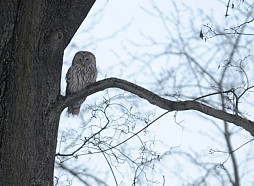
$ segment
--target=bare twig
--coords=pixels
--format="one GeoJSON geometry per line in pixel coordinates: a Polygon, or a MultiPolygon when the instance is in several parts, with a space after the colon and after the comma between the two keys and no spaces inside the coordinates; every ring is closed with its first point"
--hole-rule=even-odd
{"type": "Polygon", "coordinates": [[[228,0],[228,3],[226,7],[226,12],[225,17],[228,17],[229,16],[228,12],[229,8],[230,0],[228,0]]]}
{"type": "Polygon", "coordinates": [[[102,152],[104,151],[100,148],[99,144],[97,147],[99,148],[103,155],[110,169],[114,179],[116,186],[118,186],[118,183],[115,175],[112,167],[108,159],[105,154],[105,152],[102,152]]]}

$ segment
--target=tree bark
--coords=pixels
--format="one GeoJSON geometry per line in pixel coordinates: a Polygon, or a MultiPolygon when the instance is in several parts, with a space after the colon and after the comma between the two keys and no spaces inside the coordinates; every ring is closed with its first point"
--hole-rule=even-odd
{"type": "Polygon", "coordinates": [[[57,141],[58,124],[61,113],[50,114],[51,105],[57,100],[60,95],[60,85],[63,53],[65,48],[88,13],[95,1],[96,0],[69,0],[57,1],[35,0],[8,0],[10,1],[0,0],[0,15],[1,19],[0,36],[0,140],[0,185],[53,185],[54,158],[57,141]]]}

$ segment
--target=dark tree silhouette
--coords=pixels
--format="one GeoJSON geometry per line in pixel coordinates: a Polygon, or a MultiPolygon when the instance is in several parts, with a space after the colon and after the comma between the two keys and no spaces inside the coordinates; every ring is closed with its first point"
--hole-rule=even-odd
{"type": "Polygon", "coordinates": [[[0,48],[0,91],[0,131],[0,185],[53,185],[53,180],[54,162],[58,127],[60,112],[56,112],[52,114],[51,110],[54,103],[58,100],[60,92],[60,82],[62,67],[63,52],[82,22],[85,18],[95,1],[93,0],[82,0],[50,1],[42,0],[16,1],[12,0],[8,1],[1,0],[0,5],[0,15],[1,19],[0,36],[1,41],[0,48]]]}

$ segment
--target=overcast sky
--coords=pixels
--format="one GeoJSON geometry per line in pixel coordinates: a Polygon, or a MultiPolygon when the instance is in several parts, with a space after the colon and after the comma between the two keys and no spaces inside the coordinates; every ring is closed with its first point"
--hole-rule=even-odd
{"type": "MultiPolygon", "coordinates": [[[[156,80],[149,78],[149,73],[153,72],[158,73],[168,65],[160,61],[151,64],[151,69],[146,69],[140,74],[137,73],[143,68],[145,63],[134,61],[132,56],[141,56],[142,54],[151,52],[158,53],[163,49],[159,47],[145,47],[145,46],[150,44],[145,37],[151,37],[159,42],[167,42],[167,31],[163,25],[163,21],[151,14],[157,14],[154,7],[159,8],[170,17],[175,15],[174,7],[171,1],[161,0],[156,0],[152,1],[148,0],[100,0],[96,2],[65,51],[62,78],[61,94],[65,95],[65,75],[71,63],[72,58],[77,51],[84,50],[92,51],[95,55],[97,60],[97,66],[99,71],[98,80],[108,77],[115,77],[134,82],[149,89],[150,83],[156,80]],[[138,45],[145,45],[142,47],[133,47],[131,43],[138,45]],[[135,72],[136,76],[132,76],[133,72],[135,72]],[[135,62],[136,66],[131,63],[135,62]]],[[[157,140],[160,140],[167,145],[157,145],[165,151],[165,146],[170,147],[181,146],[182,149],[188,149],[190,146],[206,158],[211,156],[208,152],[210,148],[216,148],[211,140],[195,134],[206,131],[213,130],[207,125],[202,124],[207,120],[192,112],[187,112],[183,113],[178,113],[177,119],[181,124],[177,125],[174,120],[175,113],[171,113],[161,119],[149,128],[153,133],[157,140]]],[[[197,37],[197,41],[201,45],[205,44],[203,40],[198,40],[200,31],[203,24],[209,24],[209,21],[205,22],[203,17],[199,15],[201,11],[213,16],[214,20],[223,26],[227,26],[227,21],[225,21],[226,4],[226,0],[220,2],[208,0],[177,0],[178,6],[181,11],[181,16],[182,24],[189,26],[191,18],[196,32],[191,33],[197,37]],[[182,1],[186,6],[193,9],[192,16],[188,11],[184,12],[185,7],[180,5],[182,1]]],[[[163,164],[155,175],[165,175],[165,185],[176,185],[180,184],[177,180],[172,177],[173,168],[175,159],[166,158],[160,162],[163,164]]],[[[79,130],[78,125],[82,120],[77,117],[73,118],[66,117],[66,111],[63,111],[61,119],[59,133],[60,138],[64,131],[72,129],[79,130]]],[[[148,110],[154,111],[154,118],[166,111],[151,106],[148,110]]],[[[87,103],[91,103],[104,94],[100,93],[88,98],[87,103]]],[[[108,173],[109,185],[115,185],[114,178],[108,173]]],[[[227,155],[223,155],[219,158],[214,161],[222,162],[227,155]]],[[[125,185],[129,179],[123,179],[122,175],[118,175],[120,180],[121,178],[126,182],[119,185],[125,185]]],[[[73,179],[73,185],[79,185],[78,179],[73,179]]],[[[241,5],[235,0],[236,8],[241,8],[241,5]]],[[[106,170],[108,168],[105,162],[97,162],[97,164],[104,164],[106,170]]],[[[183,174],[192,168],[185,167],[183,174]]],[[[171,34],[176,34],[173,29],[170,28],[171,34]]],[[[163,176],[157,179],[162,182],[163,176]]],[[[200,174],[191,170],[193,174],[200,174]]],[[[230,9],[230,14],[235,14],[230,9]]],[[[177,63],[177,61],[173,61],[170,63],[177,63]]],[[[82,108],[86,107],[85,103],[82,108]]],[[[184,177],[189,175],[181,175],[184,177]]]]}

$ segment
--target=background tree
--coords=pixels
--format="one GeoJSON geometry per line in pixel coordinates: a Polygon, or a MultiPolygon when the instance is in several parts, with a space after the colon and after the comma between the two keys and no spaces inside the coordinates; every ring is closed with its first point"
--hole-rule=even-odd
{"type": "MultiPolygon", "coordinates": [[[[169,173],[178,178],[179,185],[243,185],[251,183],[253,155],[250,144],[254,138],[238,127],[233,126],[224,117],[222,122],[195,112],[189,112],[185,114],[178,112],[167,114],[167,120],[162,120],[169,126],[168,130],[178,126],[182,127],[184,136],[188,140],[182,140],[180,144],[165,144],[167,140],[160,142],[160,137],[154,135],[156,128],[162,125],[156,120],[162,111],[151,107],[144,101],[138,99],[133,95],[116,90],[107,90],[104,94],[102,93],[92,103],[85,107],[81,125],[82,131],[77,131],[73,126],[60,129],[59,152],[56,167],[61,167],[78,177],[86,180],[85,184],[100,183],[103,176],[104,185],[111,184],[115,177],[115,184],[140,185],[150,184],[154,185],[169,184],[173,180],[166,177],[167,171],[163,171],[163,166],[168,165],[169,173]],[[94,159],[99,160],[99,152],[105,159],[109,172],[103,173],[101,166],[94,163],[94,159]],[[206,152],[200,152],[200,145],[206,150],[206,152]],[[175,121],[175,127],[169,121],[175,121]],[[95,135],[95,131],[101,131],[95,135]],[[201,141],[205,141],[205,147],[201,141]],[[141,127],[145,129],[140,132],[141,127]],[[242,147],[244,152],[240,153],[242,147]],[[129,139],[133,134],[134,138],[129,139]],[[129,176],[129,181],[125,178],[129,176]]],[[[127,55],[126,60],[121,56],[114,53],[119,64],[106,72],[121,78],[122,68],[126,78],[151,90],[164,98],[177,101],[194,100],[234,115],[239,115],[245,118],[252,119],[251,111],[253,107],[251,93],[253,83],[252,66],[250,53],[252,44],[252,38],[243,36],[251,30],[251,25],[241,23],[246,23],[251,19],[253,12],[249,4],[242,4],[230,10],[235,14],[218,23],[214,15],[204,10],[192,10],[189,5],[177,4],[162,6],[155,1],[151,1],[151,7],[141,7],[148,14],[147,18],[154,29],[150,33],[157,33],[156,29],[160,30],[159,34],[166,37],[159,37],[155,34],[149,35],[143,30],[138,41],[130,37],[123,45],[127,55]],[[152,18],[162,24],[164,28],[153,25],[152,18]],[[235,25],[241,25],[237,33],[232,29],[235,25]],[[200,27],[197,22],[206,23],[200,27]],[[201,32],[203,36],[203,42],[200,37],[201,32]],[[224,29],[229,27],[230,31],[224,29]]],[[[58,180],[69,181],[74,177],[64,177],[64,171],[56,175],[58,180]]],[[[156,105],[161,101],[152,99],[146,98],[156,105]]],[[[168,131],[168,139],[172,140],[172,133],[168,131]]],[[[240,124],[234,118],[232,122],[240,124]]],[[[132,91],[142,97],[137,91],[132,91]]],[[[223,116],[222,112],[216,116],[223,116]]],[[[223,2],[220,6],[224,9],[223,2]]],[[[206,110],[203,106],[202,112],[206,110]]],[[[161,104],[157,105],[164,108],[161,104]]]]}

